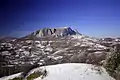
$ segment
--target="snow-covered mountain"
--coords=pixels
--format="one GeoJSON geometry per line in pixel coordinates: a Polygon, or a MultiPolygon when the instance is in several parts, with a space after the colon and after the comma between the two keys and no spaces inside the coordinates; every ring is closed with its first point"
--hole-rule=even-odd
{"type": "Polygon", "coordinates": [[[42,37],[63,37],[73,35],[79,34],[74,30],[73,30],[69,27],[63,27],[61,28],[44,28],[34,32],[28,36],[42,37]]]}
{"type": "Polygon", "coordinates": [[[0,42],[0,62],[1,60],[0,67],[0,77],[13,74],[16,73],[25,71],[27,67],[27,69],[35,68],[40,66],[53,65],[65,63],[86,63],[93,64],[102,65],[102,63],[105,59],[107,54],[109,54],[111,47],[112,44],[118,43],[119,45],[119,40],[117,41],[111,41],[109,42],[102,39],[95,38],[87,36],[84,35],[74,30],[73,30],[69,27],[64,27],[62,28],[44,28],[34,32],[27,36],[17,39],[10,41],[4,42],[0,42]],[[109,43],[112,43],[108,45],[105,45],[109,43]]]}

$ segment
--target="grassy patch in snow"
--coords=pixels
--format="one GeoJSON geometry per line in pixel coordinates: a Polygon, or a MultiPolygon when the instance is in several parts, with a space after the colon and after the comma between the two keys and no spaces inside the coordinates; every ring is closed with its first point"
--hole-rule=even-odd
{"type": "Polygon", "coordinates": [[[32,80],[41,76],[42,74],[39,72],[35,72],[31,74],[27,77],[27,80],[32,80]]]}
{"type": "Polygon", "coordinates": [[[27,80],[32,80],[39,77],[44,78],[46,75],[47,77],[47,71],[45,70],[42,72],[40,72],[38,71],[31,74],[27,77],[27,80]]]}

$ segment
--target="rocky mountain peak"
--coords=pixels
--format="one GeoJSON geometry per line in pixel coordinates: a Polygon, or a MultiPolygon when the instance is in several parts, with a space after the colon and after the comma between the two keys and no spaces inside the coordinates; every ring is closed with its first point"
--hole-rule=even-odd
{"type": "Polygon", "coordinates": [[[61,37],[72,35],[76,35],[77,33],[77,32],[73,30],[69,27],[63,27],[61,28],[44,28],[37,31],[32,34],[33,35],[37,37],[44,37],[48,36],[61,37]]]}

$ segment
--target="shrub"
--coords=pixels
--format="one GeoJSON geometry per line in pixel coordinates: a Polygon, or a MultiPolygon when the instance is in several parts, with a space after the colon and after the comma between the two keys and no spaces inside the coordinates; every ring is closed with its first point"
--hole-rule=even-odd
{"type": "Polygon", "coordinates": [[[29,75],[27,78],[27,80],[32,80],[41,76],[42,74],[39,72],[34,72],[34,73],[29,75]]]}
{"type": "Polygon", "coordinates": [[[47,71],[45,70],[42,72],[35,72],[31,74],[27,77],[27,80],[32,80],[39,77],[44,78],[46,75],[47,77],[47,71]]]}
{"type": "Polygon", "coordinates": [[[120,67],[119,68],[120,62],[120,44],[117,44],[115,48],[111,54],[107,56],[106,61],[104,65],[104,66],[109,74],[113,77],[116,78],[117,77],[117,73],[120,67]],[[116,70],[117,70],[117,71],[116,72],[116,70]]]}

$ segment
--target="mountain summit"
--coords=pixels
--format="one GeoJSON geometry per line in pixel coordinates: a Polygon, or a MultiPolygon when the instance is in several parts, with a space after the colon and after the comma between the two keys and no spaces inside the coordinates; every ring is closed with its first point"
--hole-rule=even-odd
{"type": "Polygon", "coordinates": [[[41,37],[53,36],[54,37],[63,37],[71,35],[76,35],[77,33],[77,32],[73,30],[69,27],[65,27],[61,28],[44,28],[32,33],[32,36],[41,37]]]}

